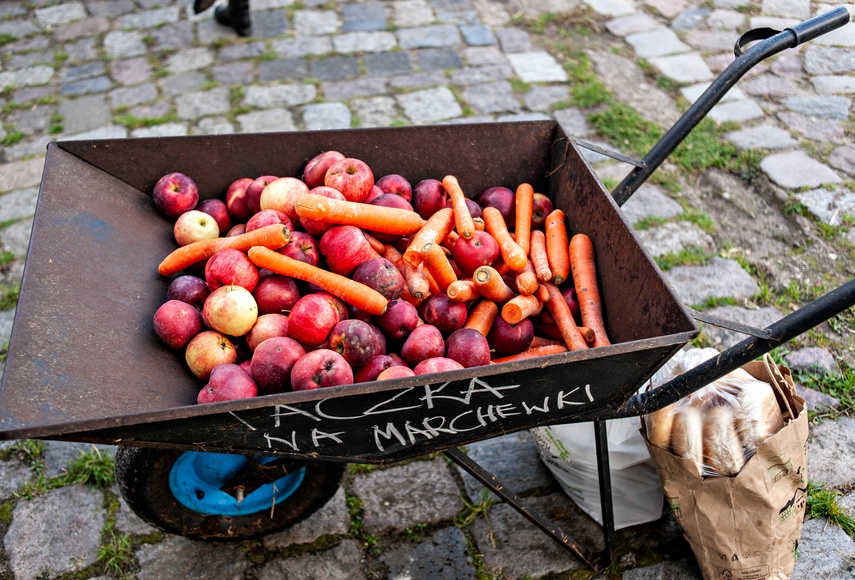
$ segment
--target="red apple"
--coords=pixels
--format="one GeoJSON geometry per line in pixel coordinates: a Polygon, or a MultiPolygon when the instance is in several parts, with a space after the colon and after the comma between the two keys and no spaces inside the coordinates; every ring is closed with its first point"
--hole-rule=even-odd
{"type": "Polygon", "coordinates": [[[553,211],[554,207],[550,198],[543,194],[539,193],[534,193],[531,225],[532,229],[544,230],[545,226],[546,217],[553,211]]]}
{"type": "Polygon", "coordinates": [[[242,287],[252,293],[259,281],[258,268],[249,259],[245,253],[232,248],[228,248],[216,252],[207,262],[205,266],[205,278],[210,290],[213,291],[225,285],[236,285],[242,287]]]}
{"type": "Polygon", "coordinates": [[[177,349],[184,348],[191,339],[202,331],[202,319],[199,311],[188,303],[178,300],[169,300],[158,308],[153,317],[153,323],[155,332],[162,341],[170,348],[177,349]]]}
{"type": "Polygon", "coordinates": [[[581,324],[580,306],[575,288],[572,284],[572,279],[569,286],[564,286],[561,288],[561,292],[571,311],[577,324],[581,324]]]}
{"type": "Polygon", "coordinates": [[[260,199],[263,191],[268,184],[278,179],[278,176],[269,175],[265,175],[256,178],[246,189],[245,197],[247,206],[251,213],[254,214],[261,210],[260,199]]]}
{"type": "Polygon", "coordinates": [[[390,174],[382,177],[374,184],[387,194],[394,194],[401,197],[409,203],[412,198],[412,187],[409,181],[402,176],[397,174],[390,174]]]}
{"type": "MultiPolygon", "coordinates": [[[[466,198],[465,202],[470,214],[473,219],[482,217],[482,208],[477,202],[470,198],[466,198]]],[[[452,204],[450,198],[445,206],[451,208],[452,204]]]]}
{"type": "Polygon", "coordinates": [[[246,194],[246,190],[252,183],[254,179],[248,178],[241,178],[234,181],[227,190],[225,197],[225,202],[231,217],[237,220],[244,221],[251,217],[252,213],[247,205],[246,194]]]}
{"type": "MultiPolygon", "coordinates": [[[[321,236],[333,226],[331,223],[313,219],[301,219],[302,227],[308,233],[317,236],[321,236]]],[[[320,186],[309,191],[310,194],[319,195],[332,199],[345,201],[345,197],[337,190],[330,187],[320,186]]]]}
{"type": "Polygon", "coordinates": [[[447,336],[464,326],[468,315],[467,303],[453,301],[445,294],[431,294],[425,302],[425,306],[423,314],[423,318],[426,324],[432,325],[439,329],[443,336],[447,336]]]}
{"type": "MultiPolygon", "coordinates": [[[[412,205],[405,199],[399,195],[391,194],[383,194],[367,203],[383,207],[389,207],[413,211],[412,205]]],[[[399,239],[400,235],[372,231],[371,234],[381,241],[390,242],[399,239]]]]}
{"type": "Polygon", "coordinates": [[[292,308],[289,317],[289,336],[305,346],[318,346],[325,342],[331,330],[339,321],[339,315],[330,302],[323,297],[316,294],[310,294],[301,297],[292,308]]]}
{"type": "Polygon", "coordinates": [[[246,224],[242,223],[234,225],[226,234],[226,237],[231,237],[240,235],[246,232],[246,224]]]}
{"type": "Polygon", "coordinates": [[[260,208],[277,210],[286,214],[295,227],[300,226],[301,222],[299,217],[296,212],[295,205],[297,198],[301,195],[309,192],[309,188],[301,180],[290,177],[284,177],[270,182],[263,190],[260,197],[260,208]]]}
{"type": "Polygon", "coordinates": [[[251,360],[242,360],[238,365],[238,366],[251,376],[251,360]]]}
{"type": "Polygon", "coordinates": [[[281,224],[292,230],[293,226],[290,220],[285,213],[277,210],[267,209],[260,211],[249,218],[245,226],[245,231],[250,232],[269,225],[281,224]]]}
{"type": "Polygon", "coordinates": [[[255,324],[258,316],[257,304],[252,294],[245,288],[235,285],[221,286],[212,292],[203,305],[202,314],[204,320],[213,330],[232,336],[239,337],[248,333],[255,324]]]}
{"type": "Polygon", "coordinates": [[[257,387],[252,378],[241,366],[231,363],[225,363],[217,366],[211,371],[209,381],[202,389],[197,396],[197,403],[201,404],[235,400],[256,397],[258,393],[257,387]]]}
{"type": "Polygon", "coordinates": [[[376,318],[376,323],[389,339],[396,340],[402,339],[408,335],[418,324],[419,319],[416,307],[410,303],[403,300],[391,300],[388,304],[385,312],[376,318]]]}
{"type": "Polygon", "coordinates": [[[290,311],[300,297],[298,287],[294,280],[288,277],[276,274],[270,274],[260,279],[252,293],[256,300],[260,315],[273,314],[281,314],[290,311]]]}
{"type": "Polygon", "coordinates": [[[359,228],[349,225],[334,226],[322,236],[320,242],[320,252],[324,256],[331,271],[338,274],[346,276],[350,274],[361,264],[378,255],[373,249],[359,228]]]}
{"type": "Polygon", "coordinates": [[[375,349],[375,355],[387,354],[386,347],[387,347],[386,338],[381,329],[373,324],[368,323],[374,335],[375,349]]]}
{"type": "Polygon", "coordinates": [[[452,248],[452,254],[455,263],[465,276],[471,277],[479,266],[492,265],[500,255],[500,248],[494,237],[485,231],[476,230],[471,238],[467,239],[460,236],[452,248]]]}
{"type": "Polygon", "coordinates": [[[313,236],[307,233],[298,231],[293,231],[289,242],[277,251],[284,255],[303,262],[316,266],[320,263],[320,250],[318,240],[313,236]]]}
{"type": "Polygon", "coordinates": [[[374,176],[369,166],[361,160],[352,158],[343,158],[330,166],[325,176],[324,185],[336,189],[341,192],[348,201],[363,202],[371,192],[374,185],[374,176]]]}
{"type": "Polygon", "coordinates": [[[173,232],[175,240],[179,246],[184,246],[197,241],[208,239],[213,239],[219,237],[220,232],[219,227],[215,219],[210,215],[204,212],[197,210],[190,210],[179,215],[173,227],[173,232]]]}
{"type": "Polygon", "coordinates": [[[422,361],[415,366],[413,370],[415,375],[423,375],[443,372],[447,371],[463,369],[464,367],[456,361],[445,357],[433,357],[422,361]]]}
{"type": "Polygon", "coordinates": [[[348,313],[347,318],[352,319],[360,320],[364,322],[371,323],[375,317],[373,315],[350,304],[347,305],[348,313]]]}
{"type": "Polygon", "coordinates": [[[415,211],[424,219],[429,219],[435,212],[447,206],[448,195],[440,181],[433,179],[419,181],[413,189],[411,203],[415,211]]]}
{"type": "Polygon", "coordinates": [[[370,203],[379,197],[384,194],[383,190],[381,189],[375,184],[372,188],[372,190],[363,202],[364,203],[370,203]]]}
{"type": "Polygon", "coordinates": [[[397,360],[391,356],[385,355],[377,355],[373,357],[365,364],[354,371],[354,382],[358,383],[365,382],[370,382],[376,380],[380,374],[387,369],[394,366],[403,366],[407,368],[402,361],[397,360]]]}
{"type": "Polygon", "coordinates": [[[509,324],[499,315],[495,321],[487,337],[488,342],[490,346],[496,353],[504,355],[515,354],[524,350],[529,347],[534,336],[534,326],[531,320],[527,318],[516,324],[509,324]]]}
{"type": "Polygon", "coordinates": [[[303,179],[308,188],[313,188],[324,185],[324,179],[329,168],[336,162],[346,158],[341,152],[331,150],[320,153],[310,160],[304,168],[303,179]]]}
{"type": "Polygon", "coordinates": [[[392,366],[381,372],[376,378],[376,380],[383,380],[401,378],[416,376],[413,370],[406,366],[392,366]]]}
{"type": "Polygon", "coordinates": [[[253,352],[259,344],[268,339],[278,337],[288,337],[288,316],[281,314],[264,314],[259,316],[255,324],[245,337],[247,347],[253,352]]]}
{"type": "Polygon", "coordinates": [[[328,349],[320,349],[307,353],[296,361],[291,373],[291,382],[293,391],[298,391],[349,384],[353,384],[353,372],[350,366],[340,354],[328,349]]]}
{"type": "Polygon", "coordinates": [[[204,301],[211,292],[206,282],[197,276],[187,275],[182,275],[174,279],[170,284],[167,290],[167,300],[179,300],[201,309],[204,301]]]}
{"type": "Polygon", "coordinates": [[[297,360],[306,354],[305,349],[296,341],[287,337],[272,337],[260,343],[254,350],[251,365],[251,376],[261,390],[267,393],[278,393],[290,390],[291,372],[297,360]]]}
{"type": "Polygon", "coordinates": [[[348,306],[344,301],[328,292],[321,290],[319,290],[313,293],[317,296],[327,300],[337,313],[339,321],[344,320],[349,318],[349,311],[348,306]]]}
{"type": "Polygon", "coordinates": [[[351,367],[359,367],[365,364],[376,355],[376,338],[370,324],[359,320],[350,319],[339,321],[332,329],[329,335],[329,348],[342,355],[351,367]]]}
{"type": "Polygon", "coordinates": [[[226,204],[223,200],[216,198],[209,198],[200,202],[196,209],[212,216],[217,223],[219,230],[221,234],[226,232],[232,227],[231,218],[226,204]]]}
{"type": "Polygon", "coordinates": [[[375,290],[389,300],[397,300],[401,295],[405,282],[402,275],[392,262],[378,255],[359,265],[353,272],[351,278],[375,290]]]}
{"type": "Polygon", "coordinates": [[[185,351],[185,360],[192,373],[197,377],[204,380],[208,379],[214,367],[220,364],[237,362],[237,350],[231,341],[221,333],[212,331],[203,331],[190,340],[185,351]]]}
{"type": "Polygon", "coordinates": [[[469,328],[462,328],[453,332],[446,341],[446,357],[459,363],[465,368],[488,365],[491,360],[490,347],[488,341],[479,331],[469,328]]]}
{"type": "Polygon", "coordinates": [[[156,183],[153,189],[153,201],[158,211],[167,217],[175,218],[185,212],[195,208],[199,198],[199,194],[197,186],[193,180],[183,173],[175,172],[162,176],[156,183]]]}
{"type": "Polygon", "coordinates": [[[441,332],[435,326],[428,324],[424,324],[415,328],[409,335],[402,346],[401,355],[405,362],[413,366],[425,359],[444,356],[445,352],[445,344],[441,332]]]}
{"type": "Polygon", "coordinates": [[[489,207],[494,207],[500,211],[504,218],[508,229],[512,231],[515,225],[515,193],[506,187],[491,187],[484,191],[479,197],[477,201],[482,208],[489,207]]]}

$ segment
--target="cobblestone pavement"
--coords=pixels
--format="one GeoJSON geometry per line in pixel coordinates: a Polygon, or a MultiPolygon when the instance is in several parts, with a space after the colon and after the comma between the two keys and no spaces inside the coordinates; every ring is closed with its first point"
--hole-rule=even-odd
{"type": "MultiPolygon", "coordinates": [[[[752,27],[783,28],[833,7],[809,0],[406,0],[362,2],[335,0],[252,0],[254,35],[244,40],[212,21],[212,10],[193,16],[189,0],[8,0],[0,3],[0,100],[0,349],[10,335],[47,143],[53,140],[299,130],[553,118],[575,136],[628,153],[642,154],[733,58],[734,39],[752,27]]],[[[850,114],[855,82],[855,26],[849,26],[757,66],[714,108],[691,145],[675,156],[623,208],[683,302],[724,317],[763,327],[855,273],[855,148],[850,114]]],[[[41,447],[25,442],[4,442],[0,464],[0,578],[82,578],[124,575],[142,578],[360,578],[583,577],[584,566],[501,503],[479,514],[479,486],[441,459],[431,458],[380,469],[351,469],[340,492],[320,512],[288,531],[241,544],[198,543],[156,531],[129,510],[113,486],[56,485],[87,445],[50,442],[41,447]]],[[[855,324],[850,311],[787,345],[782,351],[792,369],[817,368],[821,390],[842,376],[849,392],[802,390],[816,412],[809,443],[810,479],[840,492],[839,503],[846,511],[855,507],[855,421],[850,417],[855,324]]],[[[565,496],[540,461],[531,437],[523,432],[471,445],[467,451],[580,540],[602,548],[597,526],[565,496]]],[[[659,521],[621,531],[615,577],[637,579],[700,578],[692,556],[670,515],[659,521]]],[[[855,542],[841,529],[821,518],[805,522],[794,578],[849,578],[855,561],[855,542]]],[[[613,188],[628,171],[627,166],[591,152],[587,157],[606,185],[613,188]]],[[[702,343],[723,348],[741,339],[732,332],[703,326],[702,343]]]]}

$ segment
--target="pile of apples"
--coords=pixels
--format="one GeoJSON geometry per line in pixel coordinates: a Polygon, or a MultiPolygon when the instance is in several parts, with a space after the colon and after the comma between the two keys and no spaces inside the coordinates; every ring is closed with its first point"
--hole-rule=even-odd
{"type": "MultiPolygon", "coordinates": [[[[166,300],[153,316],[155,333],[169,349],[182,350],[189,370],[205,384],[198,396],[199,404],[271,394],[432,373],[490,364],[492,358],[526,351],[538,334],[561,341],[547,313],[509,325],[498,315],[486,335],[465,325],[476,301],[456,302],[440,291],[414,298],[399,267],[377,251],[386,247],[404,254],[411,237],[367,231],[355,226],[299,218],[296,207],[299,196],[310,193],[333,199],[407,210],[427,219],[452,203],[441,181],[427,178],[413,186],[402,175],[390,174],[377,180],[365,162],[329,150],[308,161],[301,179],[269,175],[238,179],[230,185],[223,199],[212,198],[199,202],[199,190],[191,178],[181,173],[165,174],[153,188],[153,201],[160,214],[174,220],[173,234],[178,246],[191,248],[200,241],[235,236],[278,223],[290,231],[290,240],[275,252],[329,270],[376,290],[389,301],[384,313],[372,316],[316,286],[258,267],[243,250],[221,249],[207,259],[178,272],[168,287],[166,300]]],[[[444,252],[460,277],[471,276],[478,267],[501,262],[499,245],[491,234],[478,228],[469,239],[454,235],[454,243],[444,240],[444,252]]],[[[465,199],[471,216],[478,221],[485,206],[498,209],[513,232],[515,193],[499,185],[481,192],[477,200],[465,199]]],[[[530,228],[542,230],[553,205],[549,198],[536,192],[530,228]]],[[[578,307],[571,281],[562,292],[577,319],[578,307]]],[[[513,288],[513,277],[506,277],[508,285],[513,288]]]]}

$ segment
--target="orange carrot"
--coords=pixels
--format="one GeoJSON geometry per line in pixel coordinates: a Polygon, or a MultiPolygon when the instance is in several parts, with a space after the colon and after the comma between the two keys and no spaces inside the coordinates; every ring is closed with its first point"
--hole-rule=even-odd
{"type": "Polygon", "coordinates": [[[437,294],[442,293],[435,279],[428,268],[425,267],[424,263],[419,265],[422,275],[427,279],[429,286],[429,294],[437,294]]]}
{"type": "Polygon", "coordinates": [[[446,294],[452,301],[459,302],[466,302],[480,297],[480,294],[475,286],[474,282],[470,279],[460,279],[450,284],[446,290],[446,294]]]}
{"type": "Polygon", "coordinates": [[[560,331],[563,339],[567,347],[571,350],[586,350],[588,347],[580,334],[576,325],[569,307],[561,292],[555,284],[551,283],[544,283],[550,295],[550,299],[547,303],[547,307],[560,331]]]}
{"type": "Polygon", "coordinates": [[[382,242],[367,232],[363,230],[363,235],[369,243],[369,244],[378,254],[383,255],[386,245],[382,242]]]}
{"type": "Polygon", "coordinates": [[[423,250],[426,244],[431,243],[441,243],[450,233],[454,225],[454,216],[452,208],[443,208],[434,213],[421,228],[412,238],[409,245],[403,255],[405,262],[415,267],[423,261],[423,250]]]}
{"type": "Polygon", "coordinates": [[[484,221],[483,218],[479,217],[477,218],[473,218],[474,225],[476,230],[480,231],[484,231],[486,226],[484,221]]]}
{"type": "Polygon", "coordinates": [[[401,254],[391,244],[386,244],[383,251],[379,254],[394,264],[404,278],[406,286],[413,299],[419,302],[425,299],[430,293],[430,285],[427,278],[423,274],[421,266],[415,267],[409,265],[405,263],[401,254]]]}
{"type": "Polygon", "coordinates": [[[559,209],[554,209],[547,217],[545,223],[546,249],[549,265],[553,276],[552,281],[557,285],[563,283],[569,275],[570,271],[570,266],[568,250],[568,236],[565,221],[565,215],[563,211],[559,209]]]}
{"type": "Polygon", "coordinates": [[[531,226],[533,207],[534,192],[532,186],[526,183],[518,185],[515,195],[515,238],[516,242],[525,252],[528,256],[530,248],[531,226]]]}
{"type": "Polygon", "coordinates": [[[539,287],[539,283],[531,262],[529,260],[524,269],[517,273],[515,281],[517,289],[522,295],[531,295],[535,293],[539,287]]]}
{"type": "Polygon", "coordinates": [[[534,347],[557,345],[564,347],[563,341],[555,340],[534,335],[531,344],[530,342],[529,348],[534,347]]]}
{"type": "Polygon", "coordinates": [[[549,294],[547,288],[541,283],[534,294],[541,302],[545,304],[549,301],[549,294]]]}
{"type": "Polygon", "coordinates": [[[551,281],[553,275],[549,265],[546,247],[546,238],[544,233],[539,230],[535,230],[531,232],[530,245],[530,260],[532,263],[536,274],[539,280],[543,282],[547,282],[551,281]]]}
{"type": "Polygon", "coordinates": [[[474,235],[475,227],[473,220],[466,203],[466,197],[460,186],[456,177],[449,175],[442,180],[442,184],[449,196],[454,214],[455,224],[458,234],[469,240],[474,235]]]}
{"type": "Polygon", "coordinates": [[[493,268],[489,266],[482,266],[477,268],[473,275],[473,281],[479,293],[483,296],[495,302],[501,303],[505,303],[516,295],[510,287],[508,287],[501,275],[493,268]]]}
{"type": "Polygon", "coordinates": [[[452,230],[448,235],[443,241],[441,245],[450,251],[452,250],[455,244],[460,237],[458,233],[452,230]]]}
{"type": "Polygon", "coordinates": [[[290,240],[290,229],[282,224],[272,224],[250,232],[230,237],[223,237],[197,241],[181,247],[169,254],[161,263],[158,268],[158,272],[164,276],[169,276],[199,262],[206,260],[222,249],[232,248],[245,252],[254,246],[262,246],[272,249],[278,249],[286,245],[290,240]]]}
{"type": "Polygon", "coordinates": [[[602,306],[597,283],[593,244],[588,236],[584,234],[577,234],[572,237],[569,247],[569,256],[573,274],[573,278],[580,307],[580,311],[583,325],[591,328],[595,334],[593,346],[603,346],[611,344],[606,334],[602,311],[602,306]]]}
{"type": "Polygon", "coordinates": [[[593,343],[596,336],[592,328],[581,326],[578,329],[584,340],[589,344],[593,343]]]}
{"type": "Polygon", "coordinates": [[[493,266],[499,274],[503,276],[511,271],[510,267],[499,257],[493,266]]]}
{"type": "Polygon", "coordinates": [[[487,336],[498,314],[498,306],[490,300],[484,299],[477,303],[470,313],[463,328],[469,328],[477,330],[483,335],[487,336]]]}
{"type": "Polygon", "coordinates": [[[481,213],[486,225],[486,231],[495,238],[499,245],[501,255],[504,261],[512,270],[517,271],[522,270],[528,260],[525,252],[511,237],[508,231],[504,218],[498,209],[491,207],[485,207],[481,213]]]}
{"type": "Polygon", "coordinates": [[[524,319],[537,314],[542,310],[542,304],[536,297],[529,295],[519,295],[509,300],[502,308],[501,314],[504,320],[510,324],[516,324],[524,319]]]}
{"type": "Polygon", "coordinates": [[[427,243],[423,249],[424,261],[424,265],[435,281],[441,293],[445,293],[449,285],[458,279],[441,245],[433,243],[427,243]]]}
{"type": "Polygon", "coordinates": [[[495,364],[517,361],[526,360],[534,358],[567,352],[568,349],[564,346],[559,344],[560,345],[550,345],[535,347],[531,347],[519,353],[493,359],[491,362],[495,364]]]}
{"type": "Polygon", "coordinates": [[[248,250],[249,259],[260,268],[265,268],[276,273],[312,283],[347,303],[373,315],[379,315],[385,312],[388,302],[386,298],[374,289],[345,277],[291,258],[269,249],[262,247],[253,247],[248,250]]]}
{"type": "Polygon", "coordinates": [[[312,219],[339,225],[351,225],[369,230],[397,235],[407,235],[415,233],[421,229],[425,222],[416,212],[405,209],[353,202],[329,198],[319,195],[309,193],[298,196],[295,205],[295,210],[300,219],[312,219]]]}

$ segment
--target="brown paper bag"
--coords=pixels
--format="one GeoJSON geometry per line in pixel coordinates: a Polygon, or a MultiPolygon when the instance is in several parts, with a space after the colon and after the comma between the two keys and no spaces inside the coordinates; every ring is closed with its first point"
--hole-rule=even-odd
{"type": "Polygon", "coordinates": [[[667,450],[647,444],[664,487],[667,502],[690,544],[705,578],[747,580],[787,579],[793,571],[806,504],[807,481],[806,454],[808,431],[807,414],[804,410],[804,401],[796,393],[789,370],[784,365],[776,365],[768,356],[764,362],[753,362],[742,367],[751,375],[772,385],[778,399],[785,425],[779,432],[762,442],[737,476],[700,478],[695,461],[678,457],[667,450]]]}

